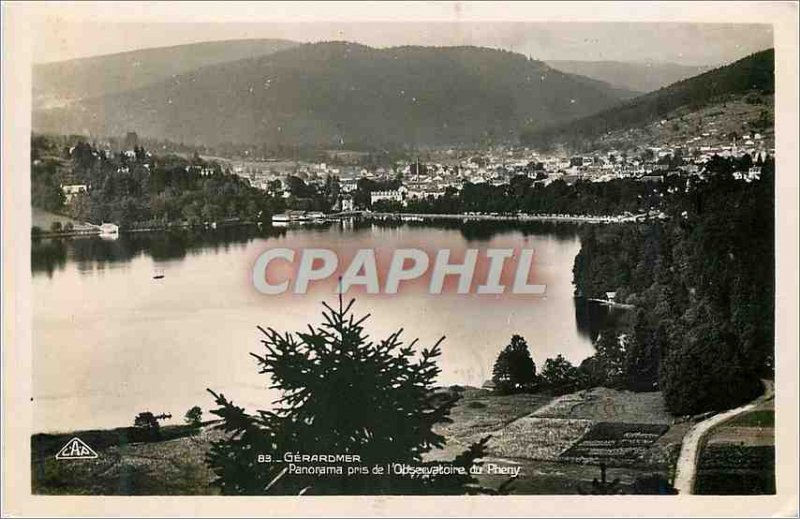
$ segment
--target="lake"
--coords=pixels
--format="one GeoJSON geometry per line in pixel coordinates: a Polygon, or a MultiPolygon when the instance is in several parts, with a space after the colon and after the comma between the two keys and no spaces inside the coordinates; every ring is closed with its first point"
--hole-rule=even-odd
{"type": "Polygon", "coordinates": [[[328,248],[339,252],[374,247],[380,255],[398,248],[442,249],[534,248],[533,277],[547,286],[544,296],[455,294],[430,295],[411,286],[396,295],[368,295],[358,291],[345,296],[356,296],[356,314],[371,314],[365,329],[377,340],[403,327],[406,342],[418,337],[420,346],[430,346],[443,335],[440,383],[479,386],[491,377],[493,361],[514,333],[526,338],[539,370],[547,358],[561,354],[576,364],[593,353],[592,341],[607,313],[606,307],[573,298],[572,265],[580,246],[577,226],[566,224],[476,222],[471,224],[381,224],[361,222],[340,222],[314,227],[262,230],[241,227],[216,230],[123,234],[113,241],[99,237],[37,240],[32,244],[33,302],[33,382],[34,430],[44,432],[131,425],[137,412],[172,413],[172,423],[179,423],[188,408],[198,404],[206,412],[214,405],[208,387],[251,410],[269,408],[274,396],[249,353],[261,351],[259,325],[292,332],[321,322],[322,301],[336,305],[335,282],[318,284],[309,294],[270,296],[259,293],[252,285],[252,267],[258,255],[270,248],[328,248]]]}

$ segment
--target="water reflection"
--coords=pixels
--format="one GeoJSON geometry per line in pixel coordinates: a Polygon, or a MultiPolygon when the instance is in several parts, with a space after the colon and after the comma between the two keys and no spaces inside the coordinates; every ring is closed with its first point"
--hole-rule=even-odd
{"type": "Polygon", "coordinates": [[[576,225],[498,222],[393,222],[348,221],[301,228],[230,227],[215,230],[120,234],[119,240],[88,238],[39,240],[32,244],[33,298],[33,372],[35,429],[43,431],[126,425],[140,411],[170,412],[179,419],[193,405],[209,406],[207,387],[237,396],[237,403],[249,408],[267,408],[272,400],[265,395],[266,378],[258,374],[249,354],[259,348],[257,324],[291,332],[320,321],[321,301],[334,302],[333,290],[320,290],[305,296],[268,297],[256,292],[252,285],[252,264],[267,247],[330,248],[345,254],[364,247],[387,251],[407,247],[452,249],[533,247],[536,251],[535,269],[547,284],[547,297],[520,297],[444,294],[435,297],[412,291],[393,296],[356,296],[358,315],[371,314],[367,327],[372,339],[381,339],[403,327],[406,341],[419,337],[421,345],[428,346],[444,335],[439,383],[481,386],[491,375],[493,362],[514,333],[526,337],[537,365],[561,353],[575,365],[593,353],[591,342],[616,310],[573,297],[572,266],[580,245],[576,225]],[[164,279],[153,279],[155,271],[164,271],[164,279]]]}
{"type": "MultiPolygon", "coordinates": [[[[412,228],[438,228],[458,231],[469,242],[487,242],[496,236],[513,232],[520,233],[524,236],[541,235],[545,234],[558,240],[574,240],[580,224],[567,222],[533,221],[527,222],[474,219],[465,219],[423,219],[419,221],[403,221],[399,219],[378,221],[377,225],[389,228],[407,227],[412,228]]],[[[355,227],[370,228],[370,221],[364,221],[355,227]]]]}
{"type": "Polygon", "coordinates": [[[32,242],[31,268],[33,273],[42,272],[47,273],[48,276],[52,276],[53,272],[58,269],[63,269],[67,261],[67,246],[64,240],[60,239],[34,239],[32,242]]]}
{"type": "Polygon", "coordinates": [[[257,238],[272,238],[284,236],[288,230],[275,228],[261,228],[254,226],[240,226],[209,230],[195,230],[187,229],[158,232],[127,233],[114,240],[103,239],[99,236],[80,237],[64,239],[60,238],[38,239],[32,242],[31,268],[33,273],[46,273],[50,278],[55,271],[63,269],[69,260],[75,262],[80,270],[87,271],[104,268],[106,264],[128,262],[139,256],[146,255],[157,261],[181,260],[194,251],[209,250],[216,252],[229,250],[236,247],[240,248],[257,238]]]}

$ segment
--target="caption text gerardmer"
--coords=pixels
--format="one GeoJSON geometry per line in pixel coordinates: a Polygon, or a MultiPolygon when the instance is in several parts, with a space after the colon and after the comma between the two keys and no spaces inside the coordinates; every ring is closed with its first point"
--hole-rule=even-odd
{"type": "MultiPolygon", "coordinates": [[[[546,288],[543,284],[528,283],[534,255],[533,249],[486,249],[480,258],[478,249],[466,249],[461,262],[451,262],[451,250],[440,249],[432,260],[425,251],[413,248],[395,250],[383,276],[385,280],[381,291],[378,263],[374,249],[359,249],[342,274],[336,289],[336,293],[345,293],[353,287],[363,286],[367,294],[396,294],[402,283],[417,280],[430,271],[431,276],[428,288],[429,294],[441,294],[446,285],[445,279],[448,275],[458,277],[455,293],[468,294],[472,285],[479,259],[485,263],[485,275],[476,289],[476,294],[504,294],[507,287],[500,281],[511,276],[509,269],[513,270],[512,294],[544,295],[546,288]],[[509,265],[516,262],[516,269],[509,265]]],[[[340,260],[336,252],[328,249],[308,248],[297,251],[287,248],[274,248],[263,252],[256,261],[252,273],[252,281],[257,291],[269,295],[279,295],[289,290],[290,280],[294,282],[293,290],[294,294],[305,294],[312,282],[323,281],[338,272],[340,260]],[[289,271],[284,272],[283,279],[270,281],[270,267],[281,263],[285,271],[287,266],[296,271],[293,277],[289,271]]]]}
{"type": "Polygon", "coordinates": [[[361,464],[361,457],[356,454],[313,454],[285,453],[279,460],[268,454],[259,454],[256,459],[260,463],[287,463],[286,469],[289,474],[321,476],[385,476],[396,475],[410,477],[417,477],[451,475],[479,475],[483,474],[492,475],[502,475],[516,477],[520,475],[521,467],[489,463],[475,465],[468,469],[463,467],[440,463],[423,464],[419,465],[404,463],[391,463],[368,465],[361,464]],[[308,463],[321,463],[321,465],[304,465],[308,463]]]}

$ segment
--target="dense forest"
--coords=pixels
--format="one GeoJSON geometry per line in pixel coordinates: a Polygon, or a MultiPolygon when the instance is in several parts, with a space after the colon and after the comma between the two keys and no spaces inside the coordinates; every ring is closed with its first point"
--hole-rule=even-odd
{"type": "Polygon", "coordinates": [[[774,377],[774,161],[765,161],[760,179],[750,183],[734,180],[735,160],[717,158],[708,165],[706,180],[693,179],[663,207],[667,220],[600,226],[582,226],[581,249],[575,260],[573,271],[576,296],[605,299],[608,292],[615,292],[615,300],[629,308],[607,323],[594,338],[595,354],[576,366],[560,356],[544,360],[540,373],[530,359],[524,338],[515,336],[496,361],[493,380],[500,392],[528,391],[561,394],[599,386],[641,391],[662,391],[669,411],[678,416],[730,408],[755,398],[762,390],[761,379],[774,377]]]}
{"type": "Polygon", "coordinates": [[[33,136],[31,149],[32,159],[31,192],[33,206],[91,223],[114,222],[124,228],[137,227],[162,227],[172,223],[182,223],[193,225],[224,220],[269,221],[272,214],[283,211],[287,205],[296,202],[295,198],[284,199],[277,195],[271,195],[250,186],[247,181],[226,171],[217,164],[207,162],[196,156],[188,159],[175,155],[154,157],[141,147],[136,147],[131,154],[119,153],[112,156],[79,139],[71,147],[58,140],[42,136],[33,136]],[[67,204],[60,185],[62,185],[88,185],[88,191],[78,194],[67,204]]]}
{"type": "Polygon", "coordinates": [[[727,96],[755,91],[761,93],[774,93],[774,50],[770,49],[753,54],[734,63],[676,83],[646,95],[635,98],[610,109],[561,125],[544,128],[529,127],[521,135],[522,142],[546,149],[554,144],[567,144],[574,147],[577,143],[585,143],[608,132],[625,128],[642,126],[666,117],[669,113],[681,107],[696,109],[727,96]]]}
{"type": "Polygon", "coordinates": [[[763,165],[761,179],[750,183],[733,180],[734,165],[731,160],[717,159],[708,166],[709,180],[692,182],[684,196],[674,199],[666,209],[671,218],[662,222],[597,227],[588,225],[582,233],[582,246],[573,266],[577,294],[589,297],[604,297],[606,292],[616,292],[616,300],[635,306],[625,326],[604,331],[597,343],[597,354],[584,364],[596,379],[591,382],[616,385],[635,390],[662,390],[671,413],[686,414],[730,407],[753,397],[760,389],[759,378],[769,377],[774,367],[774,163],[770,159],[763,165]]]}

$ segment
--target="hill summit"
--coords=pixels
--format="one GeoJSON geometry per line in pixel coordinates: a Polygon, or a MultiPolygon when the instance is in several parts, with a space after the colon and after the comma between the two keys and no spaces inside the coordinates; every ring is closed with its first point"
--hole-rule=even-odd
{"type": "Polygon", "coordinates": [[[143,136],[196,144],[245,143],[304,145],[336,145],[367,144],[375,146],[469,144],[516,140],[521,127],[542,128],[597,112],[629,97],[630,93],[592,79],[560,72],[541,62],[507,51],[474,47],[399,47],[378,49],[346,42],[303,44],[270,54],[201,67],[139,88],[80,100],[61,107],[36,110],[32,121],[35,131],[100,135],[121,135],[132,130],[143,136]]]}

